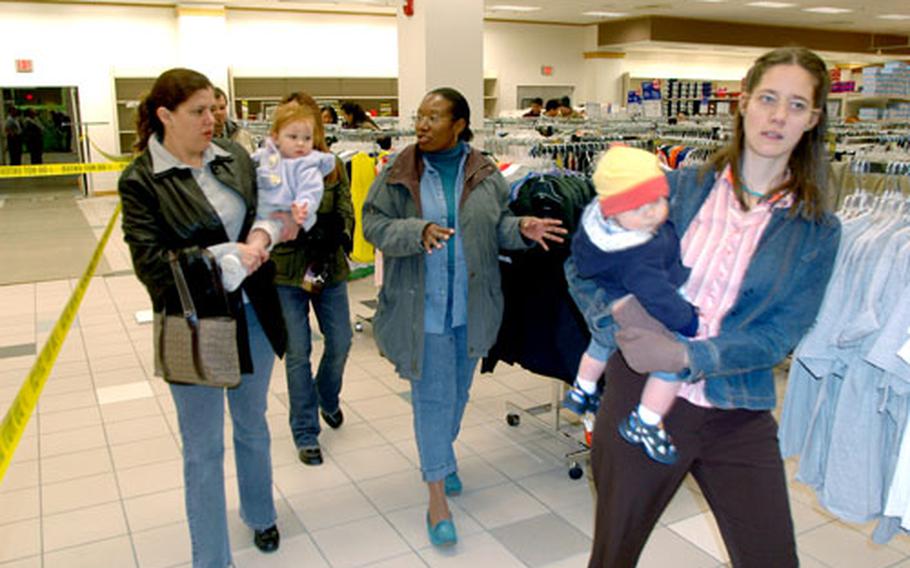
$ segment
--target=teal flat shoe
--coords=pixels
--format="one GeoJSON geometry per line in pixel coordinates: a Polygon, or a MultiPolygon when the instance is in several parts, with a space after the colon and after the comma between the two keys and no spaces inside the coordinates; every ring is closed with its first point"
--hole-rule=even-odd
{"type": "Polygon", "coordinates": [[[448,496],[456,496],[461,494],[463,489],[463,485],[456,471],[445,477],[444,484],[445,494],[448,496]]]}
{"type": "Polygon", "coordinates": [[[457,541],[457,536],[455,526],[451,519],[445,519],[432,526],[430,520],[429,513],[427,513],[426,521],[429,538],[433,545],[439,547],[446,547],[454,545],[457,541]]]}

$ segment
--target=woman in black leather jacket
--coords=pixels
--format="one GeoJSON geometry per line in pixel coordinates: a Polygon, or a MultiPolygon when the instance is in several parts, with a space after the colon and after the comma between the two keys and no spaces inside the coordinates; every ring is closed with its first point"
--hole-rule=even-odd
{"type": "MultiPolygon", "coordinates": [[[[241,385],[226,392],[232,421],[241,517],[254,531],[254,542],[263,553],[276,550],[280,542],[273,499],[269,433],[265,417],[268,387],[275,355],[283,356],[286,345],[286,332],[273,280],[274,268],[264,247],[293,231],[293,223],[277,221],[256,222],[256,180],[254,166],[244,149],[226,139],[212,143],[214,95],[212,85],[205,76],[187,69],[172,69],[162,74],[140,106],[137,127],[140,153],[122,174],[118,187],[123,207],[123,230],[137,275],[147,289],[156,313],[181,314],[180,302],[168,262],[168,251],[178,252],[187,267],[187,276],[199,312],[225,309],[207,301],[207,287],[194,277],[192,267],[205,248],[219,260],[229,254],[239,258],[248,275],[239,289],[229,294],[228,311],[238,322],[237,337],[242,374],[241,385]]],[[[169,384],[177,411],[183,448],[186,507],[192,542],[193,567],[224,567],[232,564],[228,536],[223,467],[224,450],[223,433],[225,391],[215,387],[169,384]]]]}

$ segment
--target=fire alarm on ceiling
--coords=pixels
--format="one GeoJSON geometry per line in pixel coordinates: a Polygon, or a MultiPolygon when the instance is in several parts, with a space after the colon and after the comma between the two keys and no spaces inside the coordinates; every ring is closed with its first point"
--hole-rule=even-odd
{"type": "Polygon", "coordinates": [[[21,73],[31,73],[33,70],[33,63],[31,59],[16,59],[15,62],[16,68],[16,72],[21,73]]]}
{"type": "Polygon", "coordinates": [[[541,68],[541,75],[546,76],[552,76],[553,72],[553,67],[549,65],[542,65],[541,68]]]}

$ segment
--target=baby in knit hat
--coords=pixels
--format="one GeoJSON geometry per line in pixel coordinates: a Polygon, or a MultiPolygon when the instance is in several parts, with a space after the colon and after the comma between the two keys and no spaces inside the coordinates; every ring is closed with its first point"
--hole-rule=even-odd
{"type": "MultiPolygon", "coordinates": [[[[598,162],[593,178],[597,195],[583,212],[581,226],[572,241],[571,254],[579,277],[593,280],[602,292],[601,313],[586,313],[585,317],[592,333],[592,339],[580,362],[576,381],[565,397],[562,405],[580,415],[596,412],[599,402],[598,382],[605,369],[607,360],[616,347],[613,335],[616,328],[611,309],[626,296],[633,295],[650,315],[678,334],[691,337],[698,331],[697,309],[678,292],[690,274],[681,261],[679,238],[671,222],[667,221],[669,187],[656,155],[632,147],[616,146],[607,151],[598,162]]],[[[619,426],[620,435],[631,444],[642,445],[649,457],[661,463],[670,464],[676,462],[677,452],[662,424],[663,417],[671,408],[681,384],[677,376],[667,373],[653,373],[647,380],[639,406],[619,426]]]]}

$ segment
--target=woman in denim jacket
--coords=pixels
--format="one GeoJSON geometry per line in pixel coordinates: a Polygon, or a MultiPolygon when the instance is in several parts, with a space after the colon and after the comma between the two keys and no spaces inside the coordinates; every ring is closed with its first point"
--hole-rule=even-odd
{"type": "MultiPolygon", "coordinates": [[[[691,473],[702,489],[715,516],[734,567],[796,567],[798,563],[783,465],[777,442],[777,426],[771,414],[775,401],[773,369],[793,348],[816,319],[840,241],[840,223],[824,210],[826,100],[829,84],[826,66],[813,52],[800,48],[780,48],[759,58],[748,73],[730,144],[717,153],[705,171],[682,170],[670,173],[670,218],[680,232],[683,263],[693,270],[684,290],[699,310],[699,334],[692,340],[679,340],[645,312],[634,298],[614,310],[616,342],[623,356],[612,355],[606,371],[606,388],[594,432],[591,464],[598,489],[595,534],[589,567],[634,567],[650,533],[687,473],[691,473]],[[638,403],[646,374],[656,371],[682,374],[687,382],[664,422],[675,435],[680,458],[673,466],[658,465],[618,436],[617,425],[638,403]]],[[[595,300],[594,287],[576,278],[573,294],[584,313],[595,300]]]]}

